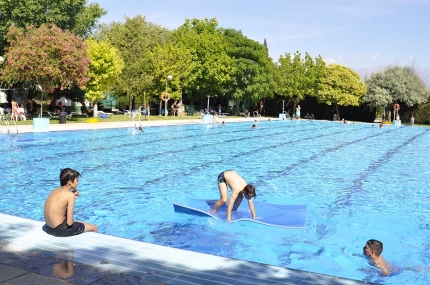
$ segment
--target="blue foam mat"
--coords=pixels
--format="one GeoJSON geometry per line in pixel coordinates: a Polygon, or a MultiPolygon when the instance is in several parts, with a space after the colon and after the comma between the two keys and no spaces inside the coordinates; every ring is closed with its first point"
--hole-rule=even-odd
{"type": "MultiPolygon", "coordinates": [[[[305,227],[307,215],[307,205],[278,205],[266,203],[265,202],[253,201],[255,208],[257,219],[253,219],[248,206],[248,202],[244,199],[241,205],[237,211],[232,212],[232,222],[245,221],[254,222],[271,226],[289,228],[301,228],[305,227]]],[[[208,216],[222,220],[226,220],[226,216],[227,208],[226,204],[220,207],[216,213],[209,213],[209,211],[218,200],[205,200],[188,198],[184,203],[173,203],[175,212],[179,212],[201,216],[208,216]]]]}

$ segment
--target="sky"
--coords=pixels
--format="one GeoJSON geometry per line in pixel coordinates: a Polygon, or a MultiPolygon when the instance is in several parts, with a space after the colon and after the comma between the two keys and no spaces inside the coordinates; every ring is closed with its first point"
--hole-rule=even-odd
{"type": "Polygon", "coordinates": [[[187,18],[217,18],[220,27],[240,30],[247,37],[261,43],[266,39],[270,55],[275,62],[287,53],[294,54],[297,50],[303,55],[307,52],[314,58],[320,55],[328,64],[335,63],[355,69],[375,68],[388,65],[409,65],[426,68],[430,67],[430,0],[259,0],[160,0],[88,0],[99,4],[109,12],[100,19],[100,23],[125,22],[125,17],[133,17],[140,14],[145,17],[147,21],[172,30],[183,24],[187,18]]]}

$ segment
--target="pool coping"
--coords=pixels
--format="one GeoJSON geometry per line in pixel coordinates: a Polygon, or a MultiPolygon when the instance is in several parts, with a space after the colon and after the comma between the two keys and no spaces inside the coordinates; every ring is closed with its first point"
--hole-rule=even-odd
{"type": "MultiPolygon", "coordinates": [[[[335,284],[340,285],[373,284],[361,281],[314,273],[247,261],[206,254],[122,238],[99,233],[86,233],[73,237],[61,238],[50,236],[42,230],[43,222],[4,214],[0,214],[0,219],[5,222],[0,223],[0,273],[4,270],[4,266],[27,271],[60,281],[66,281],[76,284],[86,284],[90,281],[104,280],[105,284],[109,284],[109,280],[134,280],[140,284],[293,284],[335,284]],[[74,264],[75,270],[82,273],[62,278],[54,269],[59,269],[57,265],[69,261],[74,264]]],[[[33,274],[28,278],[34,278],[33,274]]],[[[20,271],[18,277],[22,275],[20,271]]]]}
{"type": "MultiPolygon", "coordinates": [[[[138,284],[290,284],[352,284],[373,284],[361,281],[274,266],[265,264],[216,256],[126,239],[98,233],[88,233],[68,238],[55,238],[42,231],[43,222],[36,221],[0,213],[0,249],[0,283],[17,284],[40,282],[37,284],[64,284],[68,282],[75,284],[115,284],[119,283],[138,284]],[[73,271],[80,273],[69,276],[70,272],[61,276],[54,270],[71,264],[67,262],[73,263],[73,271]]],[[[66,131],[134,127],[130,121],[126,122],[72,123],[49,125],[49,131],[66,131]]],[[[167,121],[142,121],[142,127],[206,123],[198,119],[183,119],[167,121]]],[[[31,125],[17,125],[17,133],[37,132],[31,125]]],[[[221,117],[227,122],[253,122],[257,118],[235,118],[221,117]]],[[[269,118],[258,118],[258,120],[266,120],[269,118]]]]}

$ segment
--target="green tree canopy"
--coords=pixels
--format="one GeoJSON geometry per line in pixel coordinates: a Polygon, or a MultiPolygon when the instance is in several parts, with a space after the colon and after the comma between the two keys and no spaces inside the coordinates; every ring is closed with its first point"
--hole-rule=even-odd
{"type": "Polygon", "coordinates": [[[181,98],[183,90],[189,88],[193,77],[192,73],[197,67],[197,63],[193,61],[191,52],[187,49],[183,49],[179,47],[174,42],[170,42],[163,45],[158,45],[149,53],[151,60],[154,79],[153,93],[154,97],[158,99],[163,92],[165,92],[165,86],[168,75],[171,75],[173,79],[167,84],[169,95],[170,93],[172,99],[177,100],[181,98]]]}
{"type": "Polygon", "coordinates": [[[86,0],[39,0],[35,1],[31,0],[0,0],[0,55],[4,54],[7,47],[7,35],[9,28],[13,26],[23,28],[27,26],[33,26],[38,27],[44,24],[52,23],[64,30],[69,30],[75,34],[83,37],[88,35],[95,26],[99,18],[108,12],[103,9],[96,3],[92,3],[88,5],[86,0]]]}
{"type": "Polygon", "coordinates": [[[314,59],[306,52],[304,59],[301,58],[301,54],[298,50],[294,55],[287,53],[279,58],[277,65],[279,72],[280,79],[278,84],[277,93],[291,99],[294,103],[294,107],[306,96],[316,96],[319,89],[321,80],[324,73],[325,63],[320,56],[314,59]]]}
{"type": "Polygon", "coordinates": [[[257,102],[263,98],[272,98],[276,87],[276,68],[268,54],[266,46],[244,36],[242,32],[231,29],[225,29],[224,34],[227,41],[227,53],[233,61],[234,68],[229,81],[227,81],[225,86],[227,98],[236,100],[236,113],[239,114],[239,101],[244,100],[251,102],[257,102]]]}
{"type": "Polygon", "coordinates": [[[227,45],[221,30],[217,28],[218,22],[215,18],[201,20],[195,19],[186,19],[185,23],[174,32],[174,41],[176,46],[181,49],[187,49],[191,54],[192,60],[195,64],[195,68],[191,71],[188,79],[189,85],[189,99],[196,98],[199,96],[214,95],[218,95],[223,92],[223,88],[230,79],[234,72],[233,61],[227,53],[227,45]]]}
{"type": "Polygon", "coordinates": [[[124,62],[124,68],[118,79],[114,89],[115,93],[119,98],[128,99],[130,108],[133,100],[137,97],[143,97],[145,91],[152,90],[154,82],[154,73],[152,69],[152,59],[150,52],[159,44],[163,45],[167,40],[169,36],[169,31],[157,25],[147,22],[144,16],[139,15],[133,18],[125,17],[125,23],[118,22],[114,22],[107,26],[102,27],[101,32],[101,37],[107,39],[112,45],[118,49],[124,62]]]}
{"type": "Polygon", "coordinates": [[[345,106],[359,106],[361,97],[366,93],[366,85],[360,79],[359,74],[351,69],[341,65],[336,64],[332,64],[325,67],[324,75],[321,81],[317,99],[320,103],[324,103],[328,105],[335,104],[337,116],[339,117],[338,105],[345,106]]]}
{"type": "Polygon", "coordinates": [[[6,62],[1,80],[7,82],[11,85],[22,83],[29,85],[40,84],[45,91],[54,92],[56,88],[70,88],[75,85],[82,88],[89,80],[89,65],[90,61],[87,55],[87,47],[81,37],[74,35],[68,31],[63,31],[53,24],[45,25],[45,24],[37,28],[31,26],[24,30],[12,26],[8,34],[8,39],[10,46],[6,55],[6,62]]]}
{"type": "Polygon", "coordinates": [[[403,103],[407,106],[412,106],[415,104],[420,104],[428,102],[430,94],[427,90],[424,82],[412,67],[389,66],[383,71],[372,73],[371,76],[365,81],[367,88],[367,94],[364,96],[362,101],[368,103],[371,107],[381,106],[385,106],[393,104],[396,102],[403,103]]]}
{"type": "Polygon", "coordinates": [[[97,102],[104,97],[104,93],[110,90],[116,82],[124,66],[124,62],[120,56],[118,50],[105,41],[99,41],[91,39],[86,41],[88,48],[88,54],[91,61],[90,66],[90,79],[86,86],[83,88],[86,92],[85,96],[89,101],[93,102],[94,109],[94,116],[97,116],[97,102]]]}

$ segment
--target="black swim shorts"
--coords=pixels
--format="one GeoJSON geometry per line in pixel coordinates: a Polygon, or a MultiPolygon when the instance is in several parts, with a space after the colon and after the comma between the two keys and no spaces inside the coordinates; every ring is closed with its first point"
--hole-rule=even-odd
{"type": "Polygon", "coordinates": [[[66,218],[61,224],[54,228],[52,228],[46,225],[47,233],[54,236],[59,237],[67,237],[77,235],[83,233],[85,229],[85,225],[83,223],[77,222],[75,221],[72,226],[68,226],[66,220],[66,218]]]}
{"type": "Polygon", "coordinates": [[[221,173],[220,173],[217,180],[218,180],[218,184],[223,183],[227,184],[224,177],[224,172],[223,172],[221,173]]]}

